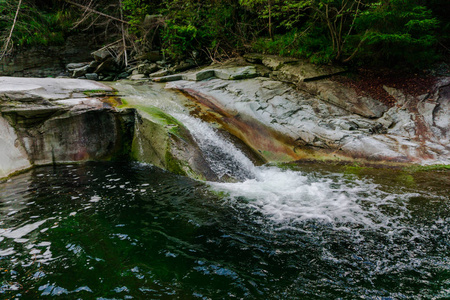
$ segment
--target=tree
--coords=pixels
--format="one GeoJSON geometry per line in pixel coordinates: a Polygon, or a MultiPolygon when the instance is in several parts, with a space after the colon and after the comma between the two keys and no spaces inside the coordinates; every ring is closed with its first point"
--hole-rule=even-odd
{"type": "Polygon", "coordinates": [[[434,54],[433,47],[437,41],[436,30],[439,24],[439,22],[428,8],[419,4],[420,1],[408,0],[379,0],[369,4],[356,21],[356,26],[359,33],[365,32],[364,36],[359,38],[364,41],[362,52],[362,56],[370,57],[371,60],[377,60],[393,64],[403,61],[413,64],[416,64],[420,62],[427,63],[433,58],[434,54]]]}
{"type": "Polygon", "coordinates": [[[261,10],[261,15],[259,15],[263,18],[267,18],[268,20],[268,32],[271,39],[272,40],[274,40],[273,25],[272,18],[273,4],[279,2],[279,0],[239,0],[239,2],[242,6],[246,6],[252,8],[254,8],[260,6],[264,9],[261,10]]]}

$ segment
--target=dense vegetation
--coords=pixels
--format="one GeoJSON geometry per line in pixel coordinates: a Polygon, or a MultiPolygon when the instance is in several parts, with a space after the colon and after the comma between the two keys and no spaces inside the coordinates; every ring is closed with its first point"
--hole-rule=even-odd
{"type": "MultiPolygon", "coordinates": [[[[445,59],[450,52],[450,4],[448,0],[131,0],[57,1],[23,0],[12,36],[13,42],[8,47],[61,42],[70,31],[91,29],[106,34],[106,43],[126,38],[127,53],[141,55],[151,50],[161,50],[168,59],[205,58],[217,60],[251,51],[307,58],[316,63],[327,63],[332,62],[391,66],[396,65],[423,66],[439,59],[445,59]],[[126,23],[115,20],[124,19],[126,23]]],[[[0,0],[0,34],[7,40],[18,6],[18,0],[0,0]]]]}

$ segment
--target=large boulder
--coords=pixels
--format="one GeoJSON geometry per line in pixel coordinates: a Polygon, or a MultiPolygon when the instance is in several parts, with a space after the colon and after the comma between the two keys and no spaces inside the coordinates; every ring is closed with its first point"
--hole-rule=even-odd
{"type": "Polygon", "coordinates": [[[114,107],[117,103],[110,87],[92,81],[69,79],[0,77],[0,178],[35,165],[86,161],[91,160],[105,160],[127,155],[132,139],[134,127],[134,110],[119,110],[114,107]]]}
{"type": "Polygon", "coordinates": [[[184,125],[168,114],[155,107],[149,106],[138,106],[138,120],[136,126],[137,130],[133,140],[132,149],[132,158],[138,161],[152,164],[159,167],[170,171],[176,174],[188,176],[192,178],[205,180],[217,180],[217,177],[210,168],[208,164],[203,157],[202,153],[189,131],[184,125]]]}

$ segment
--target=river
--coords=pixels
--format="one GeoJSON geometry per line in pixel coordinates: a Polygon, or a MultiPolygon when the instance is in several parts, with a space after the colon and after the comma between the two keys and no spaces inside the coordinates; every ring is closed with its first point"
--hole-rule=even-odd
{"type": "Polygon", "coordinates": [[[366,168],[328,164],[295,164],[255,166],[241,151],[207,124],[175,110],[174,116],[190,130],[218,178],[235,178],[222,182],[203,182],[172,174],[150,165],[133,162],[93,163],[39,167],[0,183],[0,297],[7,299],[59,298],[64,299],[389,299],[449,299],[450,293],[450,176],[449,170],[424,171],[366,168]]]}

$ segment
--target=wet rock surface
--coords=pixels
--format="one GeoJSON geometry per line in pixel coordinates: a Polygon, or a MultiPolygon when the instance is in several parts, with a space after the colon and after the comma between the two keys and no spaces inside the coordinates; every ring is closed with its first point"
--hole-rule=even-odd
{"type": "Polygon", "coordinates": [[[85,81],[70,79],[0,77],[0,146],[2,154],[0,156],[0,177],[4,177],[10,174],[35,165],[109,159],[123,155],[127,147],[131,145],[131,140],[134,128],[134,110],[119,110],[114,107],[117,103],[112,94],[113,90],[109,87],[92,81],[85,81]]]}
{"type": "Polygon", "coordinates": [[[136,126],[137,129],[134,136],[132,147],[132,159],[142,162],[151,164],[169,171],[176,174],[182,175],[201,180],[217,181],[218,179],[205,160],[199,147],[189,131],[179,121],[155,107],[149,106],[144,107],[137,107],[137,112],[138,116],[136,126]]]}
{"type": "MultiPolygon", "coordinates": [[[[214,79],[199,82],[179,81],[169,83],[166,87],[183,91],[191,96],[194,100],[230,121],[230,117],[250,120],[256,130],[261,131],[253,124],[257,123],[280,133],[283,140],[290,144],[292,151],[289,155],[292,159],[299,159],[292,152],[298,154],[303,152],[306,157],[309,150],[316,151],[329,158],[343,157],[377,161],[429,163],[450,163],[450,149],[448,141],[449,97],[448,79],[440,81],[429,95],[420,97],[405,95],[397,91],[398,97],[404,97],[403,103],[399,98],[399,105],[389,109],[378,101],[367,98],[363,114],[357,105],[349,101],[359,101],[351,91],[341,86],[335,101],[326,100],[321,93],[312,93],[299,90],[291,85],[270,79],[260,77],[252,79],[229,81],[214,79]],[[336,101],[341,101],[347,105],[339,105],[336,101]]],[[[262,153],[270,153],[271,149],[261,136],[260,138],[252,141],[250,146],[262,153]]],[[[337,89],[327,89],[331,94],[337,89]]],[[[326,79],[321,85],[329,84],[326,79]]]]}

